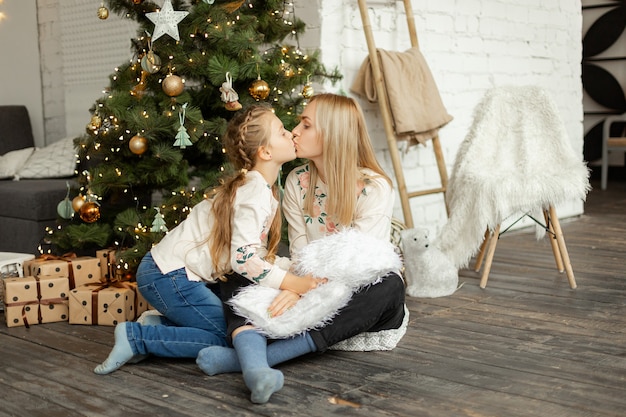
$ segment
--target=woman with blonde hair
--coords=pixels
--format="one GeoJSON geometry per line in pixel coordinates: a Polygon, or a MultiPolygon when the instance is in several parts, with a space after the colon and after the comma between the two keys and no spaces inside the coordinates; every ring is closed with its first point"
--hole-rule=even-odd
{"type": "MultiPolygon", "coordinates": [[[[289,247],[292,255],[312,241],[346,228],[353,228],[377,238],[389,241],[394,197],[391,181],[378,164],[366,127],[363,114],[357,102],[351,98],[334,94],[320,94],[312,98],[300,117],[300,122],[293,130],[297,157],[309,159],[307,163],[292,170],[285,183],[283,210],[288,223],[289,247]]],[[[354,294],[349,302],[333,319],[331,323],[320,329],[312,330],[293,338],[280,340],[269,345],[267,349],[267,359],[270,366],[313,352],[322,352],[341,343],[344,350],[365,350],[388,349],[390,345],[380,346],[380,332],[397,343],[406,330],[404,298],[404,282],[398,274],[390,273],[377,282],[354,294]],[[358,343],[350,344],[353,337],[359,337],[358,343]]],[[[202,370],[210,375],[241,370],[234,350],[218,346],[211,346],[200,351],[197,362],[202,370]]]]}
{"type": "Polygon", "coordinates": [[[235,172],[218,187],[214,196],[197,204],[186,219],[169,233],[142,259],[136,275],[138,289],[150,304],[162,314],[149,323],[126,322],[116,325],[114,347],[105,361],[93,370],[98,374],[109,374],[128,362],[140,360],[148,354],[164,357],[196,357],[200,349],[211,345],[228,346],[231,341],[239,353],[246,384],[250,390],[252,402],[266,402],[272,393],[280,389],[283,383],[282,372],[269,368],[266,359],[266,339],[228,309],[224,311],[222,300],[227,300],[238,287],[252,283],[283,290],[270,306],[269,314],[279,315],[295,304],[302,294],[315,287],[324,280],[310,276],[297,276],[288,271],[289,261],[276,256],[281,234],[281,219],[276,182],[282,164],[296,158],[291,134],[268,106],[254,106],[232,117],[222,141],[235,172]],[[220,281],[220,292],[212,285],[220,281]]]}
{"type": "Polygon", "coordinates": [[[389,239],[394,198],[391,181],[377,162],[360,106],[353,98],[332,94],[322,94],[314,96],[300,118],[300,124],[293,130],[297,157],[308,159],[308,163],[294,169],[290,174],[285,186],[285,215],[289,223],[289,234],[290,250],[293,254],[307,243],[335,231],[339,227],[352,227],[381,239],[389,239]]]}
{"type": "MultiPolygon", "coordinates": [[[[370,236],[386,241],[390,240],[394,195],[391,181],[377,161],[361,108],[353,98],[334,94],[321,94],[313,97],[300,117],[300,122],[293,130],[297,156],[309,160],[305,164],[292,170],[286,181],[283,208],[288,224],[290,253],[294,254],[308,243],[345,228],[353,228],[370,236]]],[[[371,350],[379,349],[377,332],[385,330],[386,336],[397,341],[404,333],[406,328],[404,299],[405,287],[402,278],[397,273],[390,273],[380,281],[354,294],[347,306],[343,308],[329,326],[309,332],[317,351],[322,352],[340,342],[347,346],[347,339],[363,333],[365,337],[360,337],[358,349],[371,350]]]]}

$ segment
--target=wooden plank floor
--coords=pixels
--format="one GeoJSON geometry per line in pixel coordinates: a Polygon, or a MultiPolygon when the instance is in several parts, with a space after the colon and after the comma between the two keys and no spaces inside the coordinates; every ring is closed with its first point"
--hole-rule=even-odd
{"type": "Polygon", "coordinates": [[[564,274],[556,272],[548,241],[535,241],[532,231],[510,232],[500,239],[487,289],[479,289],[477,272],[461,270],[462,288],[452,296],[434,299],[407,299],[411,314],[409,330],[397,348],[390,352],[333,352],[309,357],[279,366],[285,375],[285,387],[265,405],[251,404],[240,374],[206,377],[192,361],[151,358],[137,365],[128,365],[108,376],[96,376],[91,369],[106,357],[113,343],[112,327],[71,325],[58,323],[8,329],[0,313],[0,415],[23,416],[319,416],[337,415],[358,416],[626,416],[626,215],[626,183],[610,183],[608,191],[592,190],[583,216],[561,221],[579,288],[571,291],[564,274]]]}

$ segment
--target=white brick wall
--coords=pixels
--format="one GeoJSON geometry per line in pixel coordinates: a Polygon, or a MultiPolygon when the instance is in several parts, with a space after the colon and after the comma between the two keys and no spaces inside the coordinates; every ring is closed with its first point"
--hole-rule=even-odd
{"type": "MultiPolygon", "coordinates": [[[[438,84],[443,101],[454,120],[439,132],[449,173],[458,147],[465,136],[471,121],[472,110],[488,88],[506,84],[537,84],[547,89],[557,102],[574,148],[582,154],[583,128],[581,69],[581,1],[575,0],[413,0],[413,10],[421,49],[438,84]]],[[[134,35],[127,22],[112,15],[105,22],[96,19],[97,2],[86,6],[80,1],[38,0],[40,22],[50,23],[44,13],[60,13],[65,16],[62,20],[61,37],[54,37],[62,46],[62,54],[52,44],[42,51],[43,73],[42,79],[51,92],[45,94],[47,127],[55,127],[53,118],[61,116],[50,110],[51,103],[65,103],[66,134],[81,133],[88,120],[88,109],[108,83],[107,77],[114,67],[130,58],[128,39],[134,35]],[[59,61],[63,62],[64,97],[59,97],[59,61]],[[59,7],[55,12],[44,5],[59,7]],[[109,36],[101,32],[111,29],[109,36]]],[[[338,67],[345,78],[337,86],[325,86],[326,91],[340,91],[348,94],[354,77],[368,52],[357,2],[352,0],[296,0],[297,16],[312,25],[300,44],[305,48],[321,45],[323,62],[330,68],[338,67]]],[[[391,50],[405,51],[410,46],[403,1],[369,0],[371,22],[378,47],[391,50]]],[[[438,175],[431,148],[416,147],[409,150],[402,159],[409,191],[437,185],[438,175]]],[[[415,224],[427,224],[433,232],[438,232],[446,221],[443,199],[437,195],[411,199],[411,207],[415,224]]],[[[379,157],[388,173],[393,176],[384,131],[377,106],[361,101],[379,157]]],[[[577,215],[583,213],[583,203],[574,201],[557,208],[561,216],[577,215]]],[[[58,132],[45,131],[47,137],[57,138],[65,134],[60,126],[58,132]]],[[[396,217],[403,218],[398,201],[395,213],[396,217]]]]}
{"type": "MultiPolygon", "coordinates": [[[[582,153],[583,127],[581,68],[581,3],[577,0],[544,1],[540,0],[437,0],[414,1],[412,5],[420,46],[438,85],[444,104],[454,120],[439,132],[447,165],[450,173],[458,147],[470,126],[472,110],[488,88],[508,84],[537,84],[548,90],[556,101],[574,149],[582,153]]],[[[338,66],[345,77],[336,87],[326,86],[327,90],[348,92],[359,66],[368,53],[357,2],[350,0],[321,0],[321,45],[333,45],[322,49],[322,59],[329,68],[338,66]]],[[[369,0],[369,15],[378,48],[402,51],[410,47],[403,1],[369,0]]],[[[438,174],[431,146],[411,148],[402,159],[408,190],[412,191],[438,185],[438,174]]],[[[414,224],[426,225],[437,233],[446,221],[445,207],[441,197],[435,195],[410,199],[414,224]]],[[[379,158],[389,174],[393,176],[393,169],[389,158],[385,134],[377,105],[359,100],[364,109],[379,158]]],[[[558,208],[559,216],[571,216],[583,213],[583,202],[573,201],[558,208]]],[[[399,218],[403,218],[399,202],[394,213],[399,218]]]]}

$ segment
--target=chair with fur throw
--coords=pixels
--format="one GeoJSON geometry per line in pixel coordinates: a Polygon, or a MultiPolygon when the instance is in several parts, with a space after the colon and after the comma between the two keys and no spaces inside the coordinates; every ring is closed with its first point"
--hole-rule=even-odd
{"type": "Polygon", "coordinates": [[[480,284],[485,289],[502,222],[515,214],[530,216],[538,225],[538,239],[548,232],[558,271],[566,271],[571,289],[577,287],[555,207],[561,202],[577,198],[585,200],[589,188],[589,171],[581,156],[573,151],[556,105],[544,90],[535,86],[509,86],[490,89],[474,111],[472,126],[458,151],[446,196],[450,215],[439,236],[437,246],[460,268],[465,267],[473,256],[478,253],[475,270],[479,270],[484,258],[485,262],[480,284]]]}

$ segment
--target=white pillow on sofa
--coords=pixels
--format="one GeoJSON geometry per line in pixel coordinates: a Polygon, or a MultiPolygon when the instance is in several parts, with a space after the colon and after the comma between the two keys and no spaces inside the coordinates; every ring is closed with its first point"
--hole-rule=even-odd
{"type": "Polygon", "coordinates": [[[0,179],[11,178],[20,170],[28,159],[33,153],[35,149],[34,147],[24,148],[25,149],[16,150],[8,152],[0,157],[0,179]]]}
{"type": "Polygon", "coordinates": [[[43,148],[35,148],[34,152],[15,176],[16,180],[23,179],[46,178],[60,178],[74,176],[76,165],[76,152],[73,142],[73,138],[65,138],[51,144],[43,148]]]}

